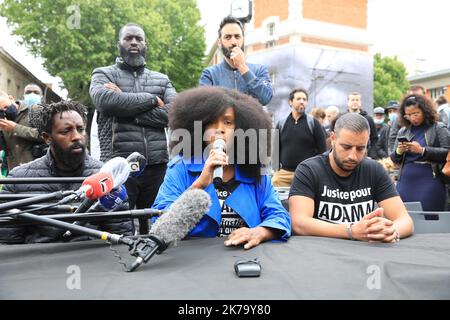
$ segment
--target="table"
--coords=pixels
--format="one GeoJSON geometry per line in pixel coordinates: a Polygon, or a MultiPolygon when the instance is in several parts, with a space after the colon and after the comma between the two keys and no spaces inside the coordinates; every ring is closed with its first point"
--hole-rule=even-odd
{"type": "MultiPolygon", "coordinates": [[[[131,273],[124,272],[121,265],[117,263],[107,244],[96,240],[83,242],[22,245],[0,245],[0,299],[187,299],[191,300],[240,299],[262,300],[321,299],[450,299],[450,234],[418,234],[394,244],[372,244],[354,241],[315,237],[292,237],[287,243],[277,242],[265,243],[251,250],[225,247],[221,238],[198,238],[181,241],[177,246],[168,249],[160,255],[155,255],[148,263],[131,273]],[[235,275],[233,266],[239,256],[249,259],[258,258],[262,266],[261,276],[256,278],[240,278],[235,275]]],[[[124,246],[117,246],[124,260],[129,262],[133,260],[124,246]]]]}

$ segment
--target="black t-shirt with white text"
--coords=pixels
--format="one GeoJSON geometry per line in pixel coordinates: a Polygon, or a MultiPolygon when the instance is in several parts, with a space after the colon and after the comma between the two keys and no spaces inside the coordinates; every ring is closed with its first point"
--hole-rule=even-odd
{"type": "Polygon", "coordinates": [[[297,167],[290,191],[290,196],[296,195],[309,197],[313,199],[315,203],[314,212],[314,218],[333,223],[345,223],[356,222],[360,220],[366,215],[374,210],[374,204],[392,197],[398,196],[395,186],[385,170],[379,163],[371,159],[364,159],[352,173],[347,177],[342,177],[336,174],[332,169],[329,160],[329,151],[321,155],[305,160],[297,167]]]}
{"type": "Polygon", "coordinates": [[[243,227],[247,227],[247,225],[240,215],[231,208],[225,204],[225,201],[238,186],[239,182],[233,179],[229,181],[223,183],[218,187],[216,187],[216,193],[218,196],[221,207],[221,219],[218,233],[218,237],[224,237],[229,235],[235,230],[243,227]]]}

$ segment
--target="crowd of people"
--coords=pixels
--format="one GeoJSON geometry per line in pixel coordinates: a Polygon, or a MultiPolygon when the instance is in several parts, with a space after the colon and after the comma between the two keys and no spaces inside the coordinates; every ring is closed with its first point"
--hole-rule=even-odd
{"type": "MultiPolygon", "coordinates": [[[[35,84],[26,85],[23,101],[17,101],[6,93],[0,91],[0,124],[2,148],[6,153],[3,163],[9,172],[8,177],[86,177],[98,171],[104,162],[116,157],[126,157],[137,151],[147,159],[146,165],[139,176],[129,178],[125,185],[128,196],[127,203],[130,208],[147,208],[166,209],[189,188],[206,190],[212,201],[212,206],[189,235],[203,237],[224,237],[226,246],[244,246],[247,250],[269,240],[287,241],[291,235],[310,235],[373,242],[393,243],[412,234],[415,229],[403,202],[420,201],[425,210],[446,210],[448,191],[441,169],[446,160],[450,142],[448,127],[449,106],[443,96],[433,103],[420,88],[413,88],[400,102],[392,101],[386,106],[373,108],[373,116],[362,108],[363,98],[359,92],[348,92],[346,107],[313,108],[310,115],[307,111],[309,92],[302,87],[293,88],[287,98],[291,111],[273,126],[271,116],[262,108],[272,100],[273,88],[266,65],[247,63],[244,51],[244,27],[238,19],[227,15],[219,26],[217,44],[223,54],[223,62],[204,69],[199,79],[199,86],[177,94],[168,76],[146,68],[147,37],[141,26],[129,22],[118,31],[118,56],[114,64],[93,70],[89,92],[95,111],[91,133],[91,156],[87,149],[86,124],[86,107],[75,101],[46,104],[42,102],[42,90],[35,84]],[[290,188],[288,210],[282,205],[276,188],[290,188]],[[378,160],[388,160],[397,166],[398,174],[395,180],[378,160]],[[215,180],[217,168],[221,168],[220,180],[215,180]],[[275,171],[271,177],[268,173],[270,164],[275,171]],[[279,150],[278,156],[273,157],[272,150],[279,150]]],[[[0,243],[23,243],[61,241],[63,231],[48,226],[0,226],[0,243]]],[[[88,226],[121,234],[148,234],[150,220],[141,218],[135,221],[125,219],[102,221],[88,226]]],[[[26,185],[4,185],[2,193],[46,193],[57,190],[76,190],[80,184],[26,185]]]]}

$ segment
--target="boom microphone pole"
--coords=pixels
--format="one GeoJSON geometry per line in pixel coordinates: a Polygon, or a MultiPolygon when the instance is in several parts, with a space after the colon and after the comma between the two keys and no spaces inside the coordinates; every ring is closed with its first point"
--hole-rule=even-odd
{"type": "MultiPolygon", "coordinates": [[[[166,212],[165,210],[149,209],[137,209],[133,210],[129,210],[110,212],[98,212],[80,213],[76,215],[72,213],[66,213],[46,215],[36,215],[38,216],[68,222],[81,221],[88,222],[100,220],[111,219],[140,218],[138,217],[149,218],[158,217],[162,215],[166,212]]],[[[17,210],[17,212],[13,213],[9,216],[0,219],[0,226],[17,225],[30,225],[39,223],[41,224],[46,222],[43,221],[26,221],[19,216],[24,213],[30,213],[28,212],[21,212],[17,210]]]]}
{"type": "Polygon", "coordinates": [[[73,195],[75,191],[59,191],[53,192],[49,194],[36,195],[32,197],[27,198],[0,204],[0,212],[5,211],[11,209],[27,206],[44,202],[51,200],[61,200],[68,196],[73,195]]]}

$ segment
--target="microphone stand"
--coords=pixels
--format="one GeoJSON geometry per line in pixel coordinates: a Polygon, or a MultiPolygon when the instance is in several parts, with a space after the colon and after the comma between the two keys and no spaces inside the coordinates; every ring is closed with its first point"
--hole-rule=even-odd
{"type": "MultiPolygon", "coordinates": [[[[139,218],[139,217],[146,218],[158,217],[162,215],[165,211],[153,209],[137,209],[135,210],[130,210],[110,212],[96,212],[80,213],[76,215],[72,213],[67,213],[46,215],[36,214],[41,217],[51,218],[51,219],[64,221],[69,222],[80,221],[84,221],[88,222],[100,220],[110,219],[139,218]]],[[[2,218],[0,214],[0,226],[15,225],[28,225],[35,224],[35,222],[22,221],[24,220],[20,218],[21,212],[13,212],[2,218]]]]}
{"type": "Polygon", "coordinates": [[[0,212],[5,211],[11,209],[27,206],[44,202],[51,200],[61,200],[56,204],[64,204],[74,199],[70,198],[66,201],[63,199],[67,196],[72,196],[76,193],[73,191],[57,191],[49,194],[35,195],[37,196],[22,199],[0,204],[0,212]]]}
{"type": "Polygon", "coordinates": [[[145,238],[139,237],[136,240],[125,236],[88,228],[86,227],[57,220],[51,218],[23,212],[17,215],[18,218],[49,225],[65,230],[69,230],[73,232],[90,236],[107,242],[111,244],[123,244],[128,246],[129,255],[136,257],[136,259],[130,267],[126,267],[126,271],[131,272],[135,270],[143,263],[147,263],[155,253],[160,253],[165,250],[167,246],[162,239],[154,235],[149,235],[145,238]]]}

